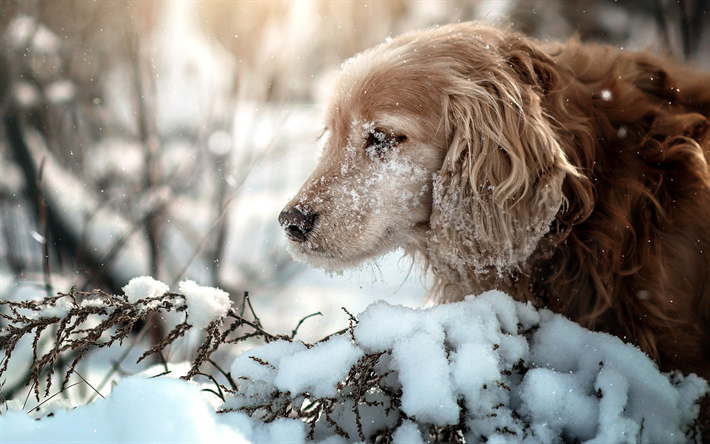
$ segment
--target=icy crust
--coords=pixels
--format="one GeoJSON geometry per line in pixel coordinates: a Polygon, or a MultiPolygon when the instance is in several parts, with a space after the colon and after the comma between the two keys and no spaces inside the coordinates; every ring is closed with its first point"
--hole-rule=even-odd
{"type": "MultiPolygon", "coordinates": [[[[661,374],[654,363],[639,350],[609,335],[591,332],[552,312],[514,301],[502,292],[492,291],[462,302],[416,310],[377,301],[359,316],[359,323],[350,332],[310,348],[300,343],[277,342],[253,349],[235,360],[231,374],[240,382],[240,390],[224,404],[224,409],[250,413],[253,421],[265,417],[259,406],[290,402],[295,410],[320,398],[337,399],[353,388],[344,384],[345,377],[369,359],[378,360],[372,371],[383,378],[380,387],[369,390],[360,406],[361,431],[367,441],[385,430],[391,430],[394,442],[427,442],[431,427],[452,427],[464,434],[466,442],[533,443],[579,442],[600,443],[682,443],[699,410],[696,401],[708,391],[708,383],[694,375],[661,374]],[[399,401],[392,402],[392,394],[399,394],[399,401]]],[[[305,440],[354,443],[359,434],[353,401],[348,399],[328,416],[322,414],[305,440]]]]}

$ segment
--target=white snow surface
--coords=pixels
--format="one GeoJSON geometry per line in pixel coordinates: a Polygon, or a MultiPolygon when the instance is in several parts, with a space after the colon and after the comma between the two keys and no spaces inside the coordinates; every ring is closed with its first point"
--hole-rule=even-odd
{"type": "Polygon", "coordinates": [[[283,358],[278,369],[274,384],[281,391],[289,391],[293,393],[309,393],[318,398],[335,396],[337,383],[344,380],[352,366],[363,356],[363,352],[345,336],[338,336],[317,345],[311,349],[283,358]]]}
{"type": "Polygon", "coordinates": [[[418,428],[416,424],[411,421],[404,421],[402,425],[397,429],[393,435],[393,440],[394,444],[424,444],[424,441],[418,428]]]}
{"type": "MultiPolygon", "coordinates": [[[[549,443],[574,441],[600,443],[622,443],[685,442],[685,433],[699,410],[695,403],[708,389],[707,383],[694,375],[662,374],[651,360],[638,349],[610,335],[588,331],[559,315],[514,301],[502,292],[492,291],[462,302],[425,309],[413,309],[378,301],[358,316],[359,323],[350,333],[309,348],[299,343],[276,342],[256,348],[237,358],[231,370],[234,377],[244,381],[238,394],[226,402],[223,408],[238,409],[291,400],[297,408],[306,399],[335,396],[334,388],[343,380],[359,357],[375,353],[385,353],[378,364],[380,373],[393,372],[387,379],[392,389],[402,389],[401,411],[409,419],[398,426],[393,437],[396,442],[425,442],[420,432],[433,426],[446,426],[458,423],[463,412],[468,431],[466,441],[549,443]]],[[[373,393],[368,406],[360,409],[365,437],[383,428],[397,426],[397,416],[386,410],[387,402],[376,407],[372,401],[383,400],[382,394],[373,393]]],[[[352,437],[358,437],[350,404],[334,412],[335,422],[352,437]]],[[[336,430],[324,420],[316,426],[314,440],[335,439],[336,430]]]]}
{"type": "Polygon", "coordinates": [[[224,424],[201,394],[197,386],[183,381],[170,378],[147,379],[135,377],[122,380],[117,384],[108,398],[68,411],[55,411],[53,417],[46,417],[38,421],[24,412],[11,411],[0,414],[0,442],[6,443],[17,442],[99,443],[134,442],[200,442],[211,443],[228,442],[237,444],[249,442],[239,430],[250,431],[244,420],[240,428],[224,424]]]}
{"type": "Polygon", "coordinates": [[[142,276],[131,279],[127,285],[122,288],[129,302],[134,303],[140,299],[151,298],[161,296],[169,291],[169,286],[149,276],[142,276]]]}
{"type": "Polygon", "coordinates": [[[211,287],[201,286],[189,279],[179,283],[179,290],[185,296],[188,309],[188,323],[199,329],[204,329],[214,320],[225,317],[231,305],[231,301],[228,293],[220,289],[211,287]]]}
{"type": "Polygon", "coordinates": [[[299,342],[278,341],[249,350],[236,359],[230,371],[241,387],[221,408],[237,410],[217,415],[194,383],[166,378],[144,379],[135,377],[122,380],[107,398],[69,411],[59,410],[37,421],[23,412],[9,410],[0,416],[0,442],[303,442],[338,443],[359,441],[352,403],[336,407],[330,415],[350,437],[338,436],[332,424],[321,417],[312,440],[307,437],[308,426],[296,419],[280,419],[264,424],[258,411],[251,417],[239,408],[286,402],[297,408],[318,397],[336,398],[352,366],[367,355],[383,353],[374,369],[379,374],[390,373],[383,381],[389,388],[402,390],[400,412],[385,411],[388,401],[384,393],[368,392],[360,409],[363,432],[369,442],[378,430],[392,428],[395,443],[426,443],[429,426],[447,426],[463,420],[467,427],[466,442],[529,443],[583,442],[588,443],[682,443],[698,411],[697,400],[709,391],[707,382],[694,375],[664,374],[638,349],[610,335],[591,332],[552,312],[516,302],[500,291],[491,291],[464,301],[425,309],[412,309],[378,301],[358,316],[359,323],[347,332],[311,347],[299,342]]]}

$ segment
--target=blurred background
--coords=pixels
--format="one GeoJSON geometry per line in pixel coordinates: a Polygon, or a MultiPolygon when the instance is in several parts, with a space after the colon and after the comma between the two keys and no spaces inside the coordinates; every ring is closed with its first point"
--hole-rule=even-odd
{"type": "MultiPolygon", "coordinates": [[[[630,50],[652,50],[710,69],[710,0],[362,1],[171,1],[1,0],[0,9],[0,299],[28,299],[76,287],[118,293],[132,276],[150,275],[172,286],[186,277],[228,291],[238,305],[246,290],[267,331],[288,334],[302,317],[318,311],[324,315],[306,320],[298,336],[312,342],[349,324],[342,307],[356,314],[376,299],[417,307],[425,301],[427,279],[399,251],[351,273],[333,277],[293,261],[285,251],[285,238],[275,218],[314,167],[318,150],[315,140],[321,128],[320,108],[335,70],[348,58],[399,33],[445,23],[473,20],[510,23],[540,39],[565,39],[576,34],[584,41],[604,42],[630,50]]],[[[186,360],[197,338],[186,338],[184,348],[174,347],[168,360],[186,360]]],[[[23,373],[19,366],[4,388],[15,394],[23,373]]],[[[156,322],[154,339],[177,321],[168,317],[156,322]]]]}

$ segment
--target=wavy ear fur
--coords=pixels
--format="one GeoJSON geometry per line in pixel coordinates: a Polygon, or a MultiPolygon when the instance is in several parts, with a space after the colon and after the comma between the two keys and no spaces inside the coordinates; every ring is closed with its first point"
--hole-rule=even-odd
{"type": "Polygon", "coordinates": [[[576,169],[570,164],[540,103],[543,88],[525,84],[512,64],[503,61],[497,65],[470,68],[472,73],[460,73],[447,93],[444,105],[444,127],[450,144],[442,169],[434,181],[434,204],[431,218],[432,248],[436,248],[436,255],[466,279],[471,269],[479,276],[495,270],[498,275],[517,269],[534,251],[557,214],[567,204],[561,188],[566,175],[578,176],[576,169]]]}

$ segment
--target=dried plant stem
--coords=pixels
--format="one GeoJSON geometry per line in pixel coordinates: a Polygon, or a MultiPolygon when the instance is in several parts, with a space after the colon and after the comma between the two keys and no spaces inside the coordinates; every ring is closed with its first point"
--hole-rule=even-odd
{"type": "Polygon", "coordinates": [[[45,289],[47,296],[51,296],[52,292],[50,261],[50,238],[49,225],[47,219],[47,205],[45,196],[42,190],[42,183],[45,164],[45,158],[43,158],[40,163],[37,177],[38,199],[39,220],[43,239],[42,245],[43,249],[43,272],[45,284],[45,289]]]}
{"type": "MultiPolygon", "coordinates": [[[[144,352],[136,362],[140,362],[150,356],[158,355],[193,328],[190,322],[185,297],[177,293],[166,293],[160,296],[143,298],[131,303],[125,296],[114,296],[98,290],[87,293],[73,287],[67,294],[60,293],[37,300],[20,301],[0,300],[0,318],[6,320],[8,325],[0,329],[0,351],[4,351],[4,356],[0,362],[0,378],[8,369],[8,365],[19,342],[25,336],[32,337],[32,357],[26,381],[38,402],[41,395],[41,380],[45,379],[44,396],[48,397],[57,364],[67,368],[62,379],[61,390],[67,388],[72,374],[77,373],[78,377],[95,391],[88,402],[93,401],[97,395],[103,397],[100,391],[115,373],[119,371],[121,364],[149,330],[146,322],[138,335],[115,362],[112,368],[96,388],[76,372],[77,366],[93,349],[107,347],[128,339],[136,324],[160,313],[173,311],[184,314],[184,319],[154,345],[144,352]],[[50,349],[42,353],[44,337],[52,340],[50,349]]],[[[223,395],[224,390],[236,390],[237,384],[230,374],[221,369],[210,357],[223,345],[238,343],[251,338],[257,338],[267,342],[279,340],[291,341],[304,321],[316,314],[304,317],[290,335],[278,335],[267,332],[263,327],[246,293],[240,314],[231,308],[223,318],[216,319],[207,326],[204,339],[197,351],[190,370],[183,378],[188,380],[202,373],[201,366],[208,361],[225,377],[231,388],[218,387],[215,393],[223,395]],[[254,319],[247,319],[244,315],[244,308],[248,305],[254,319]]],[[[164,361],[166,373],[169,369],[164,361]]]]}

